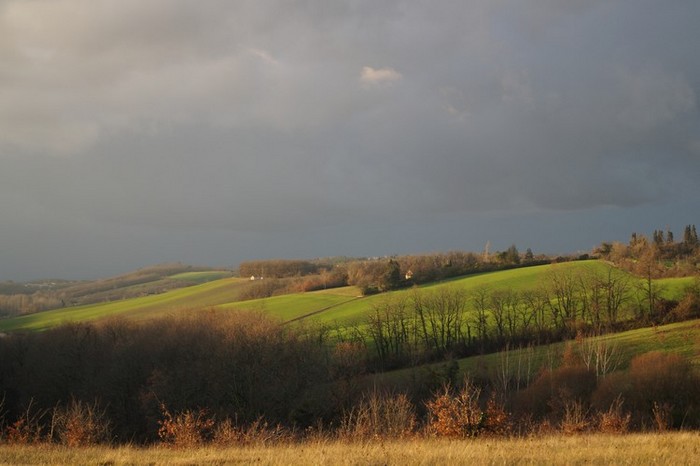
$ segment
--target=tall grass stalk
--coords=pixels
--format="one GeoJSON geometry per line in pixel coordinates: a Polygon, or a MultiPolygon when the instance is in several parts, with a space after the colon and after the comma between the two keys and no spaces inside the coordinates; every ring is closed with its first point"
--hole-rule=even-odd
{"type": "Polygon", "coordinates": [[[655,434],[554,436],[501,439],[471,439],[463,440],[429,439],[384,440],[371,442],[330,441],[326,440],[272,445],[254,445],[226,448],[209,447],[177,449],[160,447],[142,448],[124,446],[112,448],[108,447],[71,448],[43,445],[0,445],[0,464],[246,464],[291,465],[300,464],[331,465],[362,464],[581,464],[621,464],[636,465],[659,464],[696,464],[700,447],[700,434],[687,432],[655,434]]]}

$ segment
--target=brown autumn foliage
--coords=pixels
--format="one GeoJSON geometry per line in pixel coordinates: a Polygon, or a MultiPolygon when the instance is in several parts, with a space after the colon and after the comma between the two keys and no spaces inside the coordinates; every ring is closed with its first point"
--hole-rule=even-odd
{"type": "Polygon", "coordinates": [[[592,405],[601,410],[612,404],[617,397],[622,397],[632,416],[631,423],[637,427],[659,425],[662,418],[669,427],[697,427],[700,420],[700,392],[697,388],[700,384],[700,379],[688,361],[678,354],[659,352],[649,352],[633,358],[627,371],[618,371],[602,379],[592,396],[592,405]]]}
{"type": "Polygon", "coordinates": [[[520,415],[530,414],[538,418],[549,416],[560,418],[565,414],[567,404],[579,401],[588,401],[596,386],[596,376],[594,371],[582,365],[567,365],[551,370],[545,368],[530,385],[515,396],[515,407],[520,415]]]}
{"type": "Polygon", "coordinates": [[[476,437],[481,434],[485,427],[486,421],[486,414],[481,408],[479,404],[482,389],[466,379],[461,389],[457,391],[447,384],[439,391],[435,393],[432,399],[427,402],[428,416],[427,430],[430,434],[441,437],[458,438],[476,437]]]}
{"type": "Polygon", "coordinates": [[[347,440],[361,440],[383,438],[402,438],[412,435],[415,431],[417,424],[415,409],[413,405],[405,394],[395,394],[372,391],[364,396],[355,406],[344,414],[337,432],[339,438],[347,440]]]}
{"type": "MultiPolygon", "coordinates": [[[[245,424],[253,422],[262,414],[272,423],[309,425],[333,408],[327,401],[331,389],[328,358],[324,347],[310,335],[291,327],[284,327],[272,320],[254,312],[206,312],[180,318],[170,318],[139,323],[114,320],[100,324],[71,324],[49,331],[0,339],[0,398],[4,393],[8,424],[20,419],[31,402],[33,412],[48,412],[70,400],[88,403],[98,400],[111,424],[116,441],[151,441],[157,439],[158,422],[161,418],[160,404],[164,402],[173,413],[205,407],[218,419],[234,418],[245,424]]],[[[13,436],[27,431],[31,423],[26,419],[15,426],[13,436]]],[[[48,431],[50,419],[46,416],[37,422],[48,431]]]]}
{"type": "Polygon", "coordinates": [[[599,413],[598,422],[598,431],[607,434],[623,434],[628,432],[631,419],[631,414],[623,410],[623,405],[624,401],[620,395],[611,404],[607,411],[601,412],[599,413]]]}
{"type": "Polygon", "coordinates": [[[161,407],[163,417],[159,422],[158,436],[162,442],[178,448],[189,448],[198,446],[211,439],[215,423],[213,418],[210,417],[205,409],[193,410],[187,410],[173,414],[162,404],[161,407]]]}
{"type": "Polygon", "coordinates": [[[260,445],[277,444],[283,442],[291,441],[293,437],[292,433],[281,425],[270,426],[268,422],[260,417],[246,426],[237,426],[231,419],[227,418],[217,423],[214,428],[212,442],[215,446],[227,447],[238,445],[260,445]]]}
{"type": "Polygon", "coordinates": [[[498,401],[494,392],[488,400],[485,413],[486,417],[484,424],[484,433],[493,436],[503,436],[512,435],[514,428],[513,421],[510,413],[506,411],[504,404],[498,401]]]}
{"type": "Polygon", "coordinates": [[[52,423],[54,431],[61,443],[69,447],[81,447],[107,443],[111,440],[110,433],[110,423],[105,414],[105,410],[101,408],[97,402],[91,404],[76,400],[72,400],[66,407],[54,409],[52,423]]]}
{"type": "Polygon", "coordinates": [[[586,409],[583,402],[579,400],[574,400],[572,401],[567,401],[564,405],[564,410],[560,424],[560,431],[565,435],[572,435],[584,433],[590,429],[592,424],[588,409],[586,409]]]}
{"type": "Polygon", "coordinates": [[[16,444],[31,444],[43,441],[45,437],[45,430],[44,421],[48,412],[47,410],[38,410],[34,405],[33,400],[30,400],[27,406],[21,412],[16,419],[4,427],[4,431],[0,437],[9,443],[16,444]]]}

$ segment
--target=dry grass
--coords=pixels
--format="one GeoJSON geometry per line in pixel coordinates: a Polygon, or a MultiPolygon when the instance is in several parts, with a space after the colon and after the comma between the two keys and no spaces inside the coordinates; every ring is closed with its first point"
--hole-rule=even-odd
{"type": "Polygon", "coordinates": [[[289,464],[343,465],[354,464],[590,464],[696,464],[700,455],[700,433],[681,432],[657,434],[554,436],[508,439],[487,438],[474,440],[419,439],[363,442],[311,441],[305,443],[221,448],[176,449],[159,447],[141,449],[133,447],[99,448],[69,448],[58,446],[0,445],[0,464],[266,464],[276,465],[289,464]]]}

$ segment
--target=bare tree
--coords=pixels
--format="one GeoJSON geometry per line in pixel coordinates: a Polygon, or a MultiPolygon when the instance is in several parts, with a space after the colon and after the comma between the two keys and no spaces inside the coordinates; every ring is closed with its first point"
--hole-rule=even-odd
{"type": "Polygon", "coordinates": [[[529,310],[535,330],[539,335],[543,335],[550,327],[550,323],[547,317],[547,310],[549,307],[549,298],[545,290],[541,289],[536,290],[529,290],[522,293],[522,298],[525,304],[524,309],[529,310]]]}
{"type": "Polygon", "coordinates": [[[482,344],[488,339],[488,316],[490,312],[490,295],[491,291],[487,286],[482,286],[474,289],[472,296],[472,302],[475,312],[473,321],[475,325],[477,337],[482,344]]]}
{"type": "Polygon", "coordinates": [[[615,371],[621,362],[621,355],[616,345],[611,343],[608,339],[600,336],[592,336],[585,338],[578,338],[579,348],[581,359],[586,368],[595,372],[597,378],[603,377],[609,373],[615,371]]]}
{"type": "Polygon", "coordinates": [[[568,270],[553,270],[548,276],[548,290],[551,296],[550,305],[555,324],[561,328],[570,331],[575,327],[576,322],[578,315],[578,309],[580,305],[578,293],[578,281],[575,274],[568,270]]]}
{"type": "Polygon", "coordinates": [[[414,312],[417,317],[417,323],[423,340],[426,344],[428,349],[443,353],[453,348],[457,345],[468,345],[468,324],[465,309],[467,301],[465,291],[458,289],[442,287],[432,292],[427,293],[415,291],[413,297],[414,312]]]}

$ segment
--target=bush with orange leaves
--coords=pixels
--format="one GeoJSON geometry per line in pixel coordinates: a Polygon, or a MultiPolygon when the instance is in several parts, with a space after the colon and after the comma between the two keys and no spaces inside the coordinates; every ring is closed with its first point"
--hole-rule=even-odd
{"type": "Polygon", "coordinates": [[[12,444],[29,444],[38,443],[44,441],[46,434],[44,426],[44,418],[48,415],[48,410],[39,410],[34,408],[33,400],[30,401],[23,413],[13,422],[6,426],[0,426],[3,427],[0,437],[5,441],[12,444]]]}
{"type": "Polygon", "coordinates": [[[426,403],[429,415],[428,419],[427,430],[429,434],[442,437],[459,438],[476,437],[485,430],[487,415],[480,407],[479,400],[482,390],[469,380],[465,380],[463,387],[456,393],[450,385],[445,385],[439,392],[435,393],[432,399],[426,403]]]}
{"type": "Polygon", "coordinates": [[[69,447],[91,446],[110,441],[110,423],[106,415],[105,410],[100,408],[97,401],[91,404],[85,403],[79,400],[72,400],[70,404],[64,408],[58,408],[54,409],[52,424],[55,426],[55,430],[61,443],[69,447]]]}
{"type": "Polygon", "coordinates": [[[196,411],[188,410],[172,415],[164,405],[161,405],[161,410],[164,418],[158,422],[160,426],[158,431],[158,435],[162,442],[180,448],[191,447],[200,445],[210,438],[215,424],[213,419],[207,416],[207,410],[201,409],[196,411]]]}
{"type": "Polygon", "coordinates": [[[631,414],[628,412],[624,412],[622,408],[623,404],[623,400],[621,396],[618,396],[611,404],[607,411],[600,413],[599,416],[598,430],[603,433],[610,434],[622,434],[628,432],[631,419],[631,414]]]}

